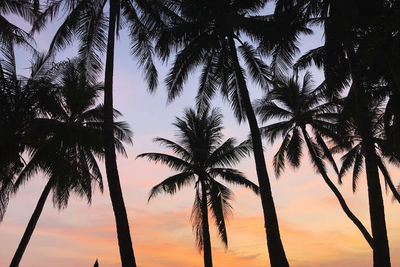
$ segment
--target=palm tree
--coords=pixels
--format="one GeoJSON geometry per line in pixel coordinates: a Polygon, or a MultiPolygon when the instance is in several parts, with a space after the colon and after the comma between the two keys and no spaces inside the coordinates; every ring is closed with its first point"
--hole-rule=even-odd
{"type": "MultiPolygon", "coordinates": [[[[102,175],[95,159],[104,157],[103,134],[104,110],[102,106],[95,106],[98,95],[102,89],[100,85],[88,83],[74,62],[66,62],[58,65],[60,74],[53,76],[58,95],[57,102],[52,103],[52,110],[44,116],[36,118],[29,123],[27,132],[29,161],[23,169],[14,184],[14,190],[16,190],[35,174],[42,171],[49,179],[41,195],[23,236],[11,262],[10,266],[18,266],[34,230],[49,194],[53,190],[53,202],[59,209],[66,208],[71,191],[91,202],[92,192],[96,185],[103,191],[102,175]]],[[[121,141],[131,142],[129,129],[124,122],[114,122],[115,142],[119,151],[124,154],[125,152],[121,141]]],[[[120,115],[115,111],[115,116],[120,115]]],[[[50,75],[48,71],[46,76],[50,75]]]]}
{"type": "Polygon", "coordinates": [[[39,116],[48,112],[50,107],[47,103],[53,103],[55,99],[55,88],[51,86],[48,81],[40,77],[39,65],[40,60],[35,61],[37,64],[33,66],[31,77],[28,78],[17,75],[14,51],[13,46],[9,52],[0,63],[0,109],[1,113],[0,122],[1,129],[0,134],[0,149],[2,152],[0,156],[0,221],[2,220],[7,207],[9,198],[16,176],[22,169],[26,163],[22,155],[25,152],[28,145],[27,132],[28,134],[27,125],[39,116]]]}
{"type": "MultiPolygon", "coordinates": [[[[308,58],[318,62],[325,69],[326,90],[330,96],[338,97],[340,90],[350,87],[349,94],[354,100],[353,104],[356,109],[351,112],[343,112],[351,116],[363,141],[365,150],[365,163],[367,178],[370,219],[374,245],[373,255],[375,267],[382,266],[390,266],[390,256],[381,186],[380,184],[376,149],[374,145],[373,128],[373,119],[369,110],[370,99],[368,99],[370,86],[368,86],[368,71],[371,67],[366,59],[361,56],[370,54],[362,52],[369,49],[365,38],[371,31],[377,18],[382,15],[381,11],[387,1],[356,1],[304,0],[299,3],[305,7],[305,13],[310,19],[311,23],[315,22],[324,25],[325,43],[322,49],[313,50],[317,53],[309,53],[308,58]]],[[[280,1],[285,3],[288,1],[280,1]]]]}
{"type": "Polygon", "coordinates": [[[0,2],[0,92],[1,104],[0,108],[2,116],[0,124],[2,129],[0,135],[0,150],[3,151],[0,156],[0,221],[2,221],[4,213],[8,203],[8,187],[15,174],[22,168],[24,163],[21,155],[24,149],[21,143],[20,127],[22,122],[26,120],[28,116],[34,115],[34,104],[29,96],[32,110],[22,110],[22,106],[18,108],[11,103],[28,101],[28,96],[24,90],[20,87],[16,72],[14,48],[17,45],[33,50],[32,43],[34,43],[32,36],[6,19],[8,15],[16,15],[24,19],[29,22],[33,21],[35,17],[35,6],[31,1],[27,0],[15,1],[17,0],[5,0],[0,2]]]}
{"type": "Polygon", "coordinates": [[[67,13],[66,18],[55,35],[49,49],[49,54],[53,54],[71,44],[74,37],[79,38],[79,56],[82,60],[81,65],[83,71],[89,71],[94,75],[87,77],[93,81],[102,69],[102,53],[106,51],[105,75],[104,84],[104,131],[105,161],[108,185],[115,218],[122,266],[127,267],[136,267],[127,215],[122,193],[116,160],[113,121],[113,79],[115,38],[119,36],[119,31],[124,25],[128,30],[131,41],[132,53],[138,60],[140,67],[144,68],[145,76],[150,90],[154,90],[157,85],[157,72],[152,60],[153,50],[151,43],[151,37],[156,31],[150,30],[161,28],[160,24],[159,13],[154,11],[159,6],[156,1],[130,0],[115,0],[111,1],[103,0],[99,1],[95,0],[50,0],[46,9],[33,26],[33,31],[42,29],[48,19],[54,19],[64,6],[67,13]],[[108,17],[103,13],[107,3],[109,7],[108,17]]]}
{"type": "Polygon", "coordinates": [[[370,246],[373,247],[373,241],[371,236],[368,231],[357,217],[353,213],[349,208],[341,193],[329,177],[323,159],[326,158],[332,165],[335,171],[339,173],[338,169],[332,156],[323,138],[324,135],[331,136],[333,127],[332,121],[336,116],[336,105],[329,102],[324,101],[320,93],[314,89],[311,74],[307,72],[304,76],[302,84],[298,81],[298,77],[276,80],[274,88],[263,98],[257,101],[256,106],[256,110],[259,115],[262,122],[277,119],[279,121],[260,128],[261,133],[267,138],[269,142],[273,143],[278,136],[282,136],[283,140],[279,149],[274,158],[273,163],[276,175],[279,176],[285,167],[285,157],[292,167],[299,167],[302,155],[303,142],[305,141],[313,163],[325,182],[333,193],[334,193],[347,217],[353,222],[363,235],[370,246]],[[313,139],[309,133],[311,129],[313,133],[314,137],[313,139]]]}
{"type": "Polygon", "coordinates": [[[171,8],[175,10],[179,16],[171,19],[170,26],[161,32],[155,47],[157,52],[165,60],[169,57],[172,51],[177,51],[175,59],[166,79],[169,102],[181,93],[183,86],[189,75],[196,67],[202,66],[202,70],[197,98],[197,105],[200,110],[207,106],[219,88],[223,96],[228,99],[239,122],[248,119],[252,141],[265,224],[270,261],[272,266],[289,266],[280,236],[278,221],[263,152],[262,142],[256,117],[252,107],[244,70],[240,62],[239,51],[247,68],[249,77],[266,89],[273,73],[280,75],[284,72],[297,48],[296,44],[297,36],[302,33],[309,33],[309,30],[300,23],[292,24],[293,16],[301,20],[300,12],[289,10],[276,16],[256,16],[258,12],[264,7],[266,1],[233,1],[188,0],[184,1],[169,1],[171,8]],[[272,68],[265,64],[257,51],[272,54],[272,68]],[[249,43],[243,41],[247,37],[259,46],[259,51],[249,43]],[[238,48],[236,42],[240,44],[238,48]]]}
{"type": "Polygon", "coordinates": [[[230,167],[236,164],[244,157],[248,155],[249,149],[247,144],[241,144],[235,147],[235,141],[232,137],[222,143],[222,116],[215,108],[210,112],[206,109],[198,113],[191,109],[186,109],[182,119],[177,118],[174,125],[179,131],[178,143],[159,137],[154,140],[172,150],[177,156],[160,153],[146,153],[138,155],[139,159],[145,157],[152,161],[165,164],[178,173],[169,177],[159,184],[152,188],[149,197],[149,201],[161,193],[174,194],[183,187],[194,184],[195,196],[191,217],[192,225],[196,238],[196,243],[199,249],[204,251],[204,267],[212,267],[211,243],[209,229],[208,212],[209,208],[218,228],[219,236],[224,245],[228,245],[225,217],[231,212],[232,208],[230,202],[233,192],[215,179],[219,178],[228,183],[239,185],[249,188],[257,194],[260,192],[258,186],[246,179],[243,173],[230,167]]]}
{"type": "MultiPolygon", "coordinates": [[[[343,176],[351,169],[353,169],[352,182],[353,191],[355,192],[357,188],[358,179],[364,165],[366,149],[365,144],[361,136],[356,124],[353,119],[348,119],[346,120],[341,120],[340,134],[340,138],[344,139],[332,148],[332,151],[336,153],[346,153],[341,157],[342,163],[340,171],[338,174],[339,182],[342,183],[343,176]]],[[[385,183],[389,188],[392,193],[394,198],[400,203],[400,195],[392,181],[390,174],[385,165],[385,159],[397,165],[400,164],[400,154],[391,148],[386,136],[384,115],[385,113],[382,102],[385,102],[386,98],[382,99],[384,100],[377,101],[370,106],[369,115],[372,119],[373,124],[373,128],[374,145],[377,151],[376,156],[377,165],[384,179],[385,183]]],[[[355,101],[350,97],[345,99],[345,105],[350,106],[355,101]]]]}

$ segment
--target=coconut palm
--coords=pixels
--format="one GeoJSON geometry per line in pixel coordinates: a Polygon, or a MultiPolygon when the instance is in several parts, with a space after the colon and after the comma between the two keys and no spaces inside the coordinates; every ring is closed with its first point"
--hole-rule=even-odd
{"type": "MultiPolygon", "coordinates": [[[[363,1],[353,0],[349,1],[311,0],[304,0],[299,3],[305,7],[305,13],[312,23],[318,23],[324,27],[325,41],[324,48],[317,53],[324,56],[312,57],[312,54],[308,54],[309,58],[317,59],[325,69],[327,86],[326,90],[330,96],[337,96],[337,92],[346,88],[350,87],[349,94],[354,100],[353,104],[356,109],[351,112],[343,112],[353,117],[353,122],[357,124],[357,129],[363,141],[365,150],[365,163],[367,178],[370,219],[374,245],[373,255],[375,267],[382,266],[390,266],[390,255],[381,185],[380,184],[376,149],[374,145],[373,127],[373,119],[369,110],[370,100],[368,91],[371,87],[367,85],[368,71],[371,67],[363,56],[370,54],[362,52],[368,50],[368,42],[364,41],[373,28],[377,18],[381,17],[384,4],[390,1],[363,1]]],[[[280,1],[286,3],[289,1],[280,1]]]]}
{"type": "Polygon", "coordinates": [[[278,136],[282,136],[283,140],[278,150],[273,159],[273,164],[277,178],[285,168],[285,160],[294,167],[299,167],[303,153],[303,143],[305,142],[311,157],[312,162],[330,189],[335,195],[348,218],[355,224],[371,247],[373,246],[372,238],[368,231],[361,222],[350,209],[339,190],[331,180],[328,175],[324,161],[324,157],[331,163],[335,171],[339,173],[338,169],[332,156],[323,138],[324,135],[332,136],[334,126],[331,119],[336,119],[336,105],[329,102],[324,101],[321,93],[313,88],[313,83],[311,74],[307,72],[304,76],[302,84],[298,80],[298,76],[284,79],[276,80],[274,88],[263,98],[257,101],[256,106],[256,110],[262,122],[266,122],[272,120],[279,120],[279,121],[260,128],[261,133],[266,137],[269,142],[273,143],[278,136]]]}
{"type": "Polygon", "coordinates": [[[0,148],[2,152],[0,156],[0,221],[2,220],[8,203],[10,193],[17,174],[19,173],[26,163],[21,155],[26,151],[28,143],[27,136],[28,132],[26,126],[33,120],[49,111],[49,103],[54,103],[55,97],[55,88],[51,86],[47,79],[42,79],[37,71],[40,60],[36,60],[36,66],[33,66],[31,77],[24,77],[17,75],[16,70],[15,58],[13,49],[8,53],[0,63],[0,107],[1,113],[0,124],[1,128],[0,135],[0,148]]]}
{"type": "MultiPolygon", "coordinates": [[[[23,149],[17,140],[17,124],[24,119],[17,116],[27,116],[34,114],[33,110],[26,112],[22,115],[22,107],[17,111],[15,107],[11,103],[14,101],[24,101],[28,100],[26,94],[20,90],[21,88],[17,76],[15,62],[14,46],[18,45],[32,49],[33,38],[30,34],[15,25],[8,20],[6,16],[16,15],[31,23],[34,19],[34,6],[32,1],[26,0],[19,1],[13,0],[5,0],[0,2],[0,80],[1,114],[3,114],[1,122],[1,142],[0,147],[3,152],[0,158],[0,185],[4,182],[9,183],[3,179],[8,179],[20,169],[23,165],[22,159],[20,155],[23,149]]],[[[0,198],[0,222],[3,214],[3,209],[7,204],[7,199],[0,198]]]]}
{"type": "MultiPolygon", "coordinates": [[[[339,182],[342,183],[342,178],[349,170],[353,169],[352,178],[352,187],[354,192],[356,192],[359,175],[362,172],[364,164],[366,151],[365,144],[353,119],[349,119],[345,120],[341,120],[340,135],[339,135],[342,140],[332,148],[332,151],[336,153],[346,153],[341,157],[342,163],[340,171],[338,174],[339,182]]],[[[373,123],[373,129],[374,145],[376,148],[376,159],[378,167],[384,179],[385,183],[389,188],[392,193],[394,198],[400,203],[400,194],[393,183],[389,172],[385,164],[386,160],[396,165],[400,165],[400,153],[392,148],[388,142],[386,135],[384,115],[385,111],[384,104],[385,101],[375,101],[370,107],[369,113],[373,123]]],[[[345,99],[347,107],[348,105],[349,107],[354,100],[351,96],[345,99]]]]}
{"type": "Polygon", "coordinates": [[[235,145],[235,140],[231,137],[222,143],[222,116],[215,108],[210,112],[206,109],[198,113],[191,109],[186,109],[183,118],[177,118],[174,126],[179,130],[179,138],[177,142],[158,137],[155,141],[172,150],[176,156],[162,153],[146,153],[138,155],[139,159],[145,157],[152,161],[165,164],[178,173],[167,178],[159,184],[152,188],[149,197],[149,201],[161,193],[174,194],[184,186],[194,185],[195,195],[191,218],[193,230],[195,234],[197,247],[204,252],[204,267],[212,267],[211,243],[209,230],[208,213],[210,211],[217,227],[221,241],[227,246],[228,242],[225,219],[232,209],[230,202],[233,194],[230,189],[217,180],[246,187],[259,194],[259,187],[245,178],[244,174],[232,167],[248,154],[249,149],[247,144],[235,145]]]}
{"type": "Polygon", "coordinates": [[[264,7],[266,1],[233,1],[187,0],[183,1],[169,1],[171,8],[175,10],[180,17],[171,19],[170,27],[161,32],[155,47],[158,54],[165,60],[169,57],[172,51],[177,51],[175,59],[166,79],[169,102],[180,94],[189,75],[196,67],[201,66],[200,84],[197,97],[197,105],[200,110],[207,106],[218,89],[229,102],[239,122],[248,120],[251,134],[266,231],[269,255],[272,266],[288,266],[287,260],[280,236],[279,227],[264,156],[258,124],[252,107],[244,69],[241,60],[245,63],[250,78],[263,87],[267,88],[273,72],[276,76],[282,74],[297,50],[296,41],[299,33],[309,33],[308,29],[299,23],[292,25],[292,16],[297,16],[297,21],[301,20],[301,13],[290,9],[276,16],[256,16],[258,12],[264,7]],[[262,60],[258,51],[272,54],[272,67],[267,66],[262,60]],[[251,43],[244,41],[248,39],[253,40],[258,49],[251,43]]]}
{"type": "MultiPolygon", "coordinates": [[[[103,133],[104,111],[103,107],[95,104],[102,89],[101,85],[88,83],[74,62],[66,62],[59,65],[59,75],[54,75],[54,86],[57,90],[57,102],[52,103],[52,109],[47,114],[31,121],[27,127],[27,145],[29,153],[29,161],[19,175],[14,184],[15,191],[35,174],[40,172],[48,177],[48,181],[41,195],[23,236],[11,262],[10,266],[18,266],[34,230],[49,194],[53,190],[53,202],[58,209],[66,208],[71,193],[75,193],[81,197],[85,197],[90,204],[93,191],[96,186],[103,190],[102,176],[96,158],[100,159],[104,157],[103,133]]],[[[114,122],[115,143],[119,152],[126,154],[121,141],[131,142],[130,133],[127,125],[123,122],[114,122]]],[[[115,117],[121,114],[114,112],[115,117]]],[[[46,76],[50,75],[48,71],[46,76]]]]}
{"type": "Polygon", "coordinates": [[[145,76],[151,91],[157,86],[157,72],[152,60],[153,50],[151,43],[151,36],[157,31],[152,29],[162,29],[159,13],[153,10],[160,6],[154,1],[132,0],[115,0],[111,1],[103,0],[50,0],[42,14],[33,26],[33,31],[42,29],[48,19],[54,19],[61,10],[66,10],[65,19],[55,35],[50,45],[49,54],[53,54],[71,44],[74,38],[79,39],[79,56],[82,60],[80,65],[83,71],[87,71],[94,75],[87,75],[90,80],[95,80],[102,69],[102,54],[106,51],[105,75],[104,84],[104,127],[105,163],[108,183],[115,219],[122,266],[136,266],[127,215],[122,193],[116,160],[113,126],[113,80],[115,40],[119,35],[120,28],[124,27],[128,30],[133,54],[138,60],[140,67],[144,69],[145,76]],[[108,17],[105,11],[105,7],[109,8],[108,17]]]}

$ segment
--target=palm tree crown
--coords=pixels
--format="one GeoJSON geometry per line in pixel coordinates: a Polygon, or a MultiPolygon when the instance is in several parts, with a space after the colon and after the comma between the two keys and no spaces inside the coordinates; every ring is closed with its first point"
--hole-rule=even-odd
{"type": "Polygon", "coordinates": [[[336,105],[330,102],[324,101],[324,97],[319,90],[315,90],[311,74],[306,72],[301,85],[297,77],[293,77],[284,79],[276,80],[274,87],[264,98],[256,101],[256,109],[262,122],[266,122],[276,118],[280,121],[260,128],[261,132],[272,144],[279,135],[283,138],[282,145],[274,157],[274,169],[276,174],[280,175],[281,171],[285,168],[285,157],[293,167],[299,167],[302,154],[302,145],[306,136],[302,137],[303,129],[307,132],[307,126],[313,130],[317,144],[313,142],[314,148],[320,158],[326,156],[338,174],[338,169],[322,137],[323,136],[332,136],[334,126],[332,120],[338,116],[335,113],[336,105]]]}

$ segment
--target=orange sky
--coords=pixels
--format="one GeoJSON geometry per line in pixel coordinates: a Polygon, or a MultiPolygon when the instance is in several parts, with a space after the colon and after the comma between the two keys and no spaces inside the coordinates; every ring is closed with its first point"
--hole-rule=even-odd
{"type": "MultiPolygon", "coordinates": [[[[372,259],[371,252],[362,236],[344,215],[321,179],[310,168],[304,167],[295,172],[289,169],[277,182],[273,179],[273,190],[280,222],[281,234],[291,266],[370,266],[372,259]]],[[[136,160],[132,158],[120,161],[120,166],[125,198],[131,226],[135,252],[138,266],[150,267],[173,266],[191,267],[202,266],[202,256],[196,249],[189,219],[193,197],[190,186],[174,196],[162,196],[147,204],[146,197],[149,190],[160,178],[169,174],[168,169],[160,166],[155,166],[143,160],[136,160]]],[[[91,206],[87,206],[85,202],[73,198],[68,208],[60,212],[54,209],[49,200],[45,208],[20,266],[89,266],[99,257],[100,266],[119,266],[119,256],[112,212],[107,190],[103,195],[97,193],[91,206]]],[[[218,239],[214,228],[212,228],[213,259],[216,266],[269,266],[268,262],[264,229],[259,199],[246,189],[235,188],[234,215],[229,219],[228,228],[229,247],[226,251],[218,239]]],[[[3,249],[0,252],[0,266],[6,266],[11,258],[33,209],[44,180],[34,179],[10,204],[8,212],[0,228],[0,244],[3,249]]],[[[386,197],[386,215],[389,234],[393,267],[400,264],[400,228],[399,221],[400,204],[390,202],[390,197],[386,197]]],[[[355,195],[351,194],[348,178],[341,188],[353,210],[369,229],[365,184],[361,182],[359,190],[355,195]]],[[[242,164],[244,171],[253,164],[249,159],[242,164]]],[[[398,180],[398,170],[393,176],[398,180]]],[[[249,177],[254,177],[249,169],[249,177]]]]}

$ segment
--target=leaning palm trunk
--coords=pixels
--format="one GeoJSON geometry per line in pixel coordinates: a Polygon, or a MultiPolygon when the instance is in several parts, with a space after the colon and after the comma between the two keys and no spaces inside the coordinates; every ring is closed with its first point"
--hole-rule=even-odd
{"type": "Polygon", "coordinates": [[[115,217],[121,262],[123,267],[136,267],[135,257],[133,251],[128,220],[126,210],[123,199],[117,166],[114,141],[113,124],[113,79],[114,57],[115,27],[117,12],[117,1],[110,1],[110,12],[107,47],[107,51],[105,73],[104,100],[104,136],[105,158],[106,171],[111,200],[115,217]]]}
{"type": "Polygon", "coordinates": [[[365,160],[367,184],[368,188],[369,206],[372,234],[374,242],[373,247],[373,251],[374,267],[387,267],[391,266],[389,248],[386,225],[382,192],[379,178],[377,157],[371,127],[372,123],[369,117],[368,103],[366,93],[360,77],[361,69],[360,63],[356,58],[354,51],[351,45],[347,41],[346,46],[346,50],[349,56],[349,63],[353,84],[352,88],[354,91],[355,98],[359,102],[356,106],[356,122],[362,141],[365,145],[365,160]]]}
{"type": "Polygon", "coordinates": [[[28,244],[35,228],[40,216],[44,206],[53,184],[51,180],[49,180],[44,189],[41,195],[34,211],[30,219],[25,231],[16,251],[10,264],[10,267],[15,267],[19,266],[20,262],[28,244]]]}
{"type": "Polygon", "coordinates": [[[366,240],[372,249],[373,247],[373,239],[367,230],[359,219],[352,213],[340,192],[334,184],[330,179],[327,174],[323,167],[323,163],[317,155],[312,145],[307,132],[306,133],[306,128],[302,127],[302,132],[307,145],[309,151],[317,167],[318,171],[321,175],[328,186],[335,195],[339,202],[343,210],[349,219],[353,222],[363,235],[366,240]]]}
{"type": "Polygon", "coordinates": [[[203,242],[203,246],[204,266],[207,267],[211,267],[213,266],[212,262],[212,258],[211,245],[209,228],[208,217],[208,212],[207,193],[204,181],[201,183],[202,193],[202,201],[201,205],[202,213],[202,220],[203,242]]]}
{"type": "Polygon", "coordinates": [[[256,167],[257,176],[259,185],[264,217],[267,240],[270,262],[272,267],[280,266],[279,267],[289,266],[285,253],[281,239],[280,234],[277,216],[271,190],[271,188],[264,157],[261,137],[256,117],[252,106],[243,74],[240,67],[236,50],[236,47],[232,36],[229,36],[229,43],[232,55],[233,67],[238,81],[240,93],[250,129],[253,149],[256,167]]]}

